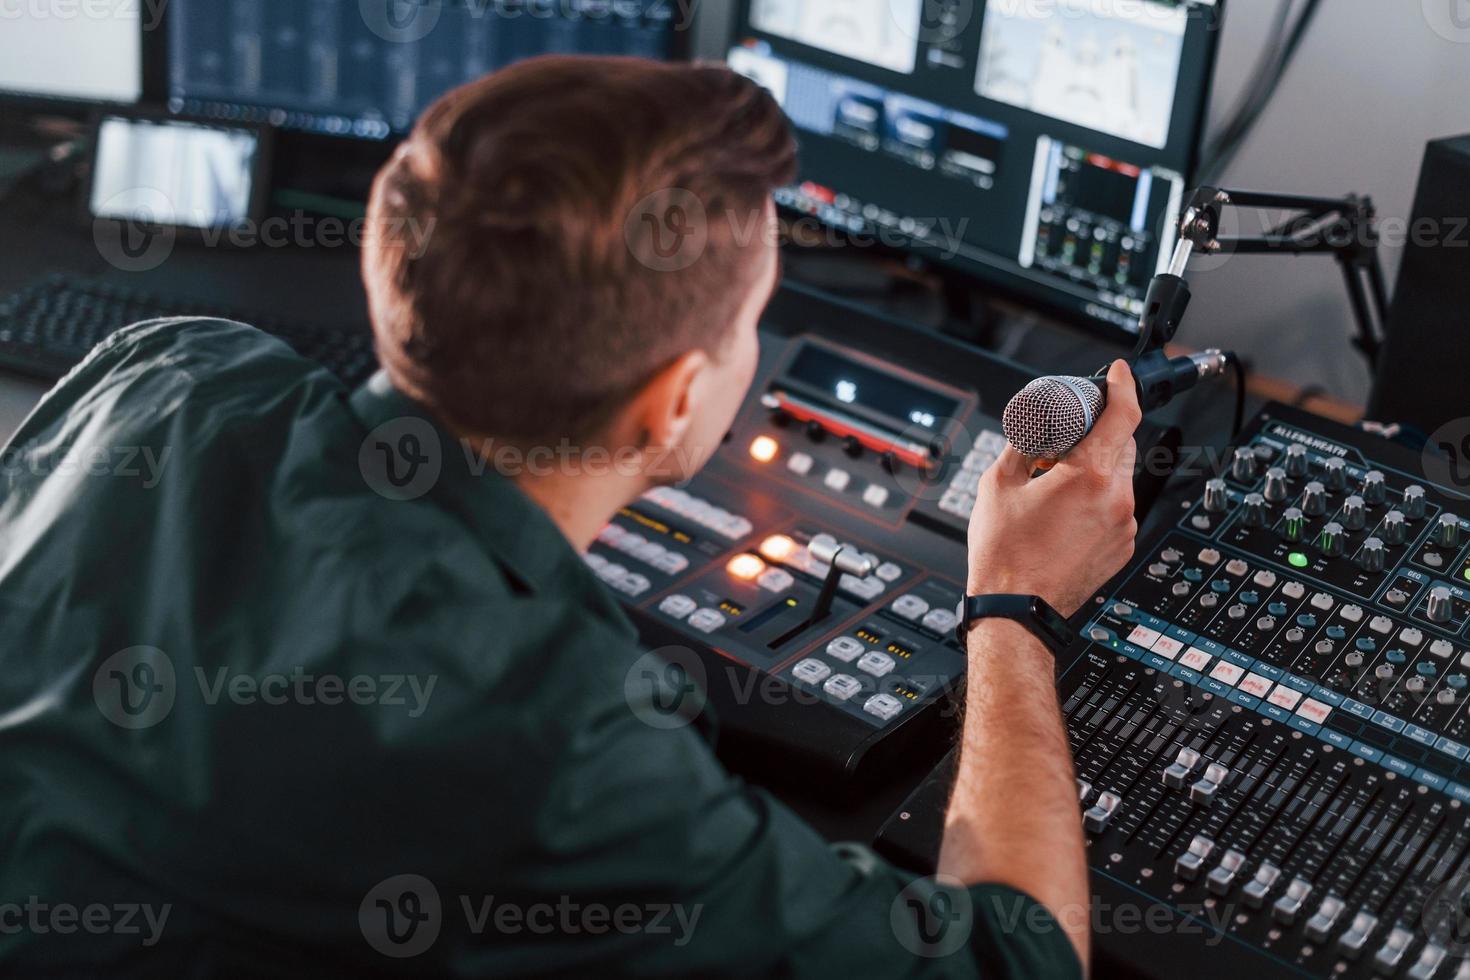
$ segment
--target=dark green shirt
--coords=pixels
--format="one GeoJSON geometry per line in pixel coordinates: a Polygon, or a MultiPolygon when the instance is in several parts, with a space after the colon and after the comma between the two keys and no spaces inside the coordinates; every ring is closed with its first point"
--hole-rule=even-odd
{"type": "Polygon", "coordinates": [[[242,325],[208,319],[143,323],[111,337],[46,397],[3,453],[0,543],[0,974],[199,976],[813,976],[1077,976],[1078,962],[1057,924],[1029,898],[999,886],[936,892],[854,845],[830,845],[773,798],[727,774],[712,753],[713,724],[661,724],[657,673],[636,671],[641,652],[629,621],[543,512],[379,378],[355,393],[278,341],[242,325]]]}

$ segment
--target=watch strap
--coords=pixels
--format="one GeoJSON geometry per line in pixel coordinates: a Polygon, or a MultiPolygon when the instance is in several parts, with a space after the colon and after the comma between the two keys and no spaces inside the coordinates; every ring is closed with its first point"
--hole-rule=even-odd
{"type": "Polygon", "coordinates": [[[961,646],[965,646],[970,627],[979,620],[989,618],[1010,619],[1023,625],[1054,653],[1059,653],[1073,642],[1075,634],[1060,614],[1037,595],[990,594],[966,597],[962,604],[957,636],[961,646]]]}

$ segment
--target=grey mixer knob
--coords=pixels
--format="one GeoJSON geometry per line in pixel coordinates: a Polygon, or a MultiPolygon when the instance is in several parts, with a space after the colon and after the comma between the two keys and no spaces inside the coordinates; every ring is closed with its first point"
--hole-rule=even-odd
{"type": "Polygon", "coordinates": [[[1404,543],[1406,536],[1406,521],[1405,516],[1400,510],[1391,510],[1385,516],[1380,529],[1380,535],[1386,543],[1395,545],[1404,543]]]}
{"type": "Polygon", "coordinates": [[[1266,524],[1267,512],[1265,499],[1262,494],[1253,492],[1245,496],[1243,502],[1242,523],[1251,527],[1258,527],[1266,524]]]}
{"type": "Polygon", "coordinates": [[[1457,548],[1460,542],[1460,520],[1457,515],[1450,513],[1442,513],[1437,519],[1435,531],[1435,540],[1440,546],[1448,548],[1457,548]]]}
{"type": "Polygon", "coordinates": [[[1365,526],[1366,518],[1365,500],[1359,495],[1351,495],[1344,500],[1340,520],[1348,530],[1360,530],[1365,526]]]}
{"type": "Polygon", "coordinates": [[[1425,491],[1422,486],[1415,484],[1406,488],[1403,493],[1401,509],[1408,518],[1416,520],[1424,516],[1425,510],[1425,491]]]}
{"type": "Polygon", "coordinates": [[[1326,505],[1326,491],[1324,485],[1318,481],[1312,481],[1307,483],[1303,493],[1301,508],[1306,515],[1319,516],[1325,513],[1326,505]]]}
{"type": "Polygon", "coordinates": [[[1328,557],[1340,556],[1343,552],[1344,546],[1344,528],[1340,523],[1333,521],[1324,525],[1321,531],[1319,539],[1319,547],[1323,554],[1328,557]]]}
{"type": "Polygon", "coordinates": [[[1286,471],[1280,467],[1271,467],[1266,472],[1263,493],[1266,500],[1273,503],[1285,502],[1289,495],[1286,471]]]}
{"type": "Polygon", "coordinates": [[[1344,489],[1346,485],[1346,464],[1341,458],[1330,458],[1324,464],[1324,482],[1329,489],[1336,491],[1344,489]]]}
{"type": "Polygon", "coordinates": [[[1381,572],[1385,564],[1385,549],[1383,541],[1376,537],[1369,537],[1363,543],[1358,556],[1360,565],[1366,572],[1381,572]]]}
{"type": "Polygon", "coordinates": [[[1231,476],[1240,482],[1250,482],[1256,475],[1256,458],[1252,449],[1245,447],[1235,449],[1231,466],[1231,476]]]}
{"type": "Polygon", "coordinates": [[[1386,498],[1386,490],[1383,472],[1376,470],[1370,470],[1363,478],[1360,492],[1365,501],[1370,504],[1375,505],[1383,503],[1386,498]]]}
{"type": "Polygon", "coordinates": [[[1291,507],[1283,511],[1282,530],[1282,536],[1289,542],[1296,542],[1301,540],[1304,527],[1304,514],[1299,508],[1291,507]]]}
{"type": "Polygon", "coordinates": [[[1448,623],[1453,617],[1454,609],[1453,598],[1448,588],[1442,587],[1436,587],[1429,592],[1426,614],[1429,620],[1436,623],[1448,623]]]}
{"type": "Polygon", "coordinates": [[[1308,470],[1307,448],[1299,444],[1293,444],[1287,448],[1285,459],[1285,470],[1291,476],[1297,477],[1304,476],[1308,470]]]}
{"type": "Polygon", "coordinates": [[[1222,512],[1228,508],[1229,502],[1227,485],[1223,480],[1216,478],[1206,482],[1203,500],[1205,511],[1217,513],[1222,512]]]}

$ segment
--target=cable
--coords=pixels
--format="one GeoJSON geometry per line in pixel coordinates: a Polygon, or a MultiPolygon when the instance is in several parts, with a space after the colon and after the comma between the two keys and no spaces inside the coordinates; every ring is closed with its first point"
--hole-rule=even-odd
{"type": "Polygon", "coordinates": [[[1279,57],[1273,50],[1263,54],[1258,70],[1257,81],[1234,114],[1203,154],[1204,160],[1199,169],[1201,183],[1213,183],[1232,161],[1266,109],[1299,50],[1307,31],[1321,5],[1321,0],[1307,0],[1291,29],[1282,32],[1292,6],[1291,0],[1285,0],[1279,11],[1272,33],[1284,33],[1287,39],[1278,47],[1279,57]],[[1274,62],[1274,68],[1268,71],[1259,71],[1274,62]]]}
{"type": "Polygon", "coordinates": [[[1245,404],[1247,389],[1247,369],[1238,355],[1233,352],[1226,352],[1226,359],[1233,373],[1235,381],[1235,405],[1230,440],[1231,444],[1236,442],[1243,428],[1245,404]]]}

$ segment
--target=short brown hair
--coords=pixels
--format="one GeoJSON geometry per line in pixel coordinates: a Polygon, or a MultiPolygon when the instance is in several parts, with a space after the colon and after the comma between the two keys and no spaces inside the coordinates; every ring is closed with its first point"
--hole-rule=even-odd
{"type": "Polygon", "coordinates": [[[754,256],[771,190],[795,178],[795,140],[777,103],[760,87],[723,67],[667,64],[626,58],[546,57],[520,63],[450,92],[429,108],[376,180],[368,214],[371,229],[423,228],[428,240],[415,254],[387,234],[369,236],[363,263],[379,358],[395,384],[464,432],[516,441],[590,437],[620,403],[660,368],[693,348],[717,352],[758,271],[754,256]],[[703,209],[697,255],[669,255],[651,237],[690,220],[689,209],[703,209]]]}

